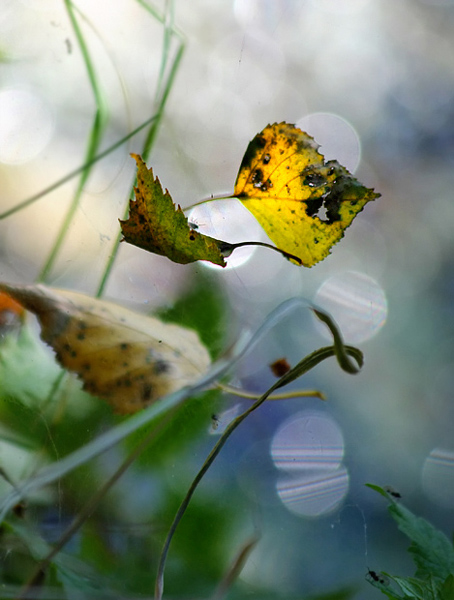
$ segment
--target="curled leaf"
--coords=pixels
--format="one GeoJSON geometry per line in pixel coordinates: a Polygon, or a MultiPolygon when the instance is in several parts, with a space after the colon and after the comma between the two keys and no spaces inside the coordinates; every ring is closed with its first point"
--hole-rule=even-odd
{"type": "Polygon", "coordinates": [[[137,186],[135,190],[136,201],[131,200],[129,218],[125,221],[120,220],[121,229],[126,242],[151,252],[165,256],[175,262],[185,264],[199,260],[206,260],[221,266],[225,266],[224,256],[221,250],[224,243],[202,234],[191,228],[180,206],[176,207],[168,191],[163,192],[159,179],[154,177],[152,169],[148,169],[140,156],[132,154],[137,164],[137,186]]]}
{"type": "Polygon", "coordinates": [[[37,316],[41,326],[41,338],[53,348],[61,365],[79,376],[86,391],[111,403],[117,412],[126,414],[137,411],[166,395],[198,380],[211,364],[209,354],[194,331],[134,312],[116,304],[77,293],[49,288],[43,285],[17,286],[0,283],[0,291],[6,292],[24,307],[37,316]]]}
{"type": "Polygon", "coordinates": [[[313,138],[293,125],[284,123],[269,125],[250,142],[242,161],[235,185],[234,194],[256,218],[272,241],[285,253],[296,256],[301,260],[289,259],[310,268],[329,254],[331,247],[343,237],[345,230],[366,204],[380,195],[362,185],[342,166],[335,160],[325,162],[313,138]]]}

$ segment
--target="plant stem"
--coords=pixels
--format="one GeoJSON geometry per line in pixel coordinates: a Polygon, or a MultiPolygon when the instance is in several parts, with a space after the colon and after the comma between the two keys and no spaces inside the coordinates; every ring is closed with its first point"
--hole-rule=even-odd
{"type": "MultiPolygon", "coordinates": [[[[64,0],[65,6],[79,45],[94,98],[96,109],[95,115],[91,129],[84,162],[92,164],[100,144],[107,120],[107,110],[101,94],[91,57],[86,43],[74,13],[73,6],[71,0],[64,0]]],[[[53,267],[56,259],[66,237],[73,218],[77,211],[84,187],[88,179],[91,172],[91,165],[82,171],[77,188],[53,246],[47,259],[38,277],[38,281],[45,281],[53,267]]]]}

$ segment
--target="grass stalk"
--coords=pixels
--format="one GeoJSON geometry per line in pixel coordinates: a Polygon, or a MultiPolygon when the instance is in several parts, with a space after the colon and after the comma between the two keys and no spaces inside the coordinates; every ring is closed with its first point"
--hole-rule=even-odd
{"type": "MultiPolygon", "coordinates": [[[[91,163],[95,157],[99,147],[104,132],[108,117],[106,105],[103,99],[91,57],[86,42],[74,13],[74,8],[71,0],[63,0],[81,52],[95,102],[96,110],[89,136],[88,144],[85,156],[84,163],[91,163]]],[[[46,281],[54,265],[60,250],[68,233],[71,222],[78,209],[83,190],[91,172],[91,166],[81,171],[81,175],[74,195],[72,200],[48,257],[38,277],[38,281],[46,281]]]]}

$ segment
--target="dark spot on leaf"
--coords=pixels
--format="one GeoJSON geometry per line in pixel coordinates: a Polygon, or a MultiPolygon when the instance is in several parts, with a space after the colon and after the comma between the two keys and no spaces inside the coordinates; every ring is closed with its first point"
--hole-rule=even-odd
{"type": "Polygon", "coordinates": [[[124,351],[128,349],[129,348],[129,344],[127,343],[121,343],[120,345],[120,349],[124,351]]]}
{"type": "Polygon", "coordinates": [[[317,188],[327,184],[328,183],[325,177],[321,174],[314,171],[307,172],[306,170],[301,172],[301,177],[303,181],[303,185],[305,185],[313,188],[317,188]]]}
{"type": "Polygon", "coordinates": [[[162,360],[157,360],[154,364],[154,365],[153,369],[155,374],[161,374],[165,373],[169,371],[169,367],[168,363],[162,360]]]}
{"type": "Polygon", "coordinates": [[[147,382],[147,383],[144,384],[142,392],[142,399],[145,403],[146,402],[150,400],[152,395],[153,389],[151,384],[147,382]]]}
{"type": "Polygon", "coordinates": [[[91,367],[90,363],[86,363],[88,362],[82,364],[82,370],[86,371],[90,371],[91,367]]]}
{"type": "Polygon", "coordinates": [[[84,389],[90,392],[96,393],[97,387],[96,382],[94,381],[92,381],[88,380],[90,381],[85,381],[84,385],[84,389]]]}
{"type": "Polygon", "coordinates": [[[84,333],[82,332],[81,332],[77,335],[77,339],[80,340],[85,340],[85,336],[86,337],[84,333]]]}
{"type": "Polygon", "coordinates": [[[262,160],[264,164],[268,164],[270,162],[271,158],[269,154],[265,154],[262,159],[262,160]]]}
{"type": "Polygon", "coordinates": [[[189,238],[192,242],[193,241],[196,239],[194,234],[191,233],[189,236],[189,238]]]}
{"type": "Polygon", "coordinates": [[[72,350],[70,354],[71,354],[71,357],[76,358],[77,356],[77,352],[73,350],[72,350]]]}
{"type": "Polygon", "coordinates": [[[266,139],[259,133],[249,144],[243,157],[240,168],[240,172],[244,169],[249,169],[251,166],[253,160],[255,160],[260,151],[265,147],[266,143],[266,139]]]}
{"type": "Polygon", "coordinates": [[[253,172],[252,179],[252,183],[255,188],[257,188],[261,189],[263,185],[263,171],[260,169],[258,169],[253,172]]]}

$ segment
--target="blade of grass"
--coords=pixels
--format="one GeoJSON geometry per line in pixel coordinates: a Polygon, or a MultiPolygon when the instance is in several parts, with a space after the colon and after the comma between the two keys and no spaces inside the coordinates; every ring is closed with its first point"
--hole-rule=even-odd
{"type": "MultiPolygon", "coordinates": [[[[171,33],[165,33],[162,60],[161,59],[160,77],[164,75],[169,58],[169,38],[173,33],[178,39],[178,46],[170,68],[168,76],[164,84],[158,83],[157,92],[155,98],[155,103],[156,111],[154,115],[154,119],[147,134],[142,150],[140,153],[145,162],[153,147],[164,113],[165,107],[183,56],[185,46],[183,37],[173,28],[173,0],[167,3],[167,12],[171,14],[171,18],[160,20],[165,23],[165,28],[171,33]],[[164,86],[161,93],[162,84],[164,86]]],[[[108,280],[115,264],[119,249],[119,245],[122,235],[119,228],[114,244],[113,251],[109,257],[105,268],[101,277],[96,296],[99,297],[103,294],[108,280]]],[[[134,198],[134,187],[137,182],[135,178],[128,198],[123,216],[123,220],[128,219],[129,207],[129,200],[134,198]]],[[[147,4],[140,0],[137,0],[141,6],[145,7],[154,17],[156,14],[147,4]]]]}
{"type": "MultiPolygon", "coordinates": [[[[71,0],[63,0],[78,43],[83,59],[93,95],[96,107],[95,116],[90,130],[89,139],[84,161],[86,163],[92,161],[96,155],[106,126],[108,117],[107,108],[102,96],[93,64],[89,51],[80,27],[74,13],[74,8],[71,0]]],[[[77,188],[59,231],[53,246],[45,263],[38,277],[38,281],[46,281],[68,232],[71,223],[78,208],[83,189],[91,173],[91,166],[82,171],[77,188]]]]}
{"type": "Polygon", "coordinates": [[[28,207],[47,195],[54,191],[69,181],[73,178],[110,154],[120,147],[142,130],[153,122],[156,117],[153,115],[136,128],[103,151],[97,155],[92,159],[76,169],[72,171],[48,187],[29,198],[21,202],[15,206],[0,214],[0,220],[5,219],[22,210],[28,207]]]}

